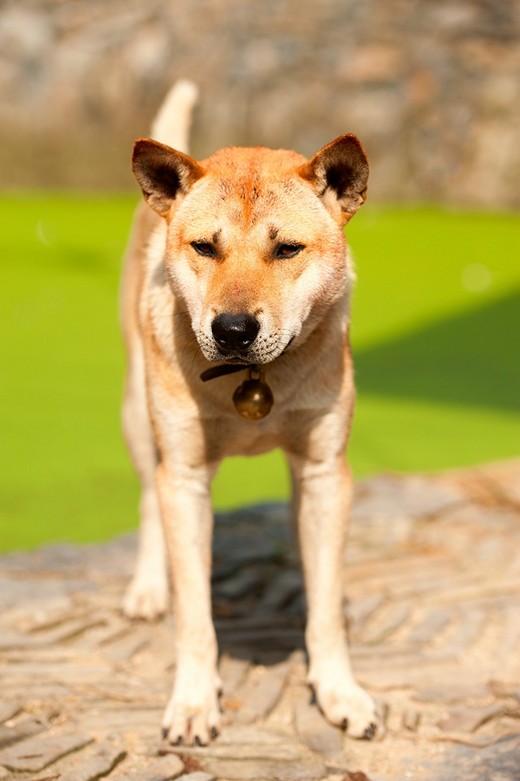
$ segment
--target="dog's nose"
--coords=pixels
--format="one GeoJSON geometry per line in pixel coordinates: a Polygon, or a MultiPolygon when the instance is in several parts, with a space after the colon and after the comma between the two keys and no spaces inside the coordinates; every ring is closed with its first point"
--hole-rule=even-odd
{"type": "Polygon", "coordinates": [[[260,329],[260,326],[256,318],[248,314],[241,314],[235,315],[223,313],[216,316],[212,323],[212,331],[214,339],[220,348],[224,351],[243,352],[247,351],[256,338],[260,329]]]}

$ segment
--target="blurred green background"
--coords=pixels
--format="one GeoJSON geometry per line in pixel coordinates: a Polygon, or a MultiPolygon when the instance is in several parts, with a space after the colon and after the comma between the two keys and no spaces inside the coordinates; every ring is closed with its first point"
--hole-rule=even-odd
{"type": "MultiPolygon", "coordinates": [[[[136,525],[138,487],[122,442],[118,417],[125,361],[118,328],[117,301],[120,268],[136,198],[128,195],[47,194],[0,197],[5,226],[0,238],[2,271],[1,306],[2,369],[0,407],[2,441],[0,471],[0,545],[3,550],[28,547],[54,540],[103,540],[136,525]]],[[[357,478],[383,470],[434,470],[517,456],[520,442],[518,336],[520,332],[520,224],[512,214],[457,213],[434,208],[386,208],[368,204],[349,226],[348,235],[357,262],[358,280],[354,299],[352,336],[357,372],[358,400],[349,453],[357,478]]],[[[213,486],[217,508],[287,496],[288,480],[282,456],[276,453],[256,459],[231,459],[224,464],[213,486]]]]}

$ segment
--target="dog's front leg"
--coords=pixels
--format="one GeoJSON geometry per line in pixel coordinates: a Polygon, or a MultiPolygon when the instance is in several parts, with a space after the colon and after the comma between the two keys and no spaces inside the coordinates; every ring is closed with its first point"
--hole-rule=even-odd
{"type": "Polygon", "coordinates": [[[194,467],[166,461],[157,468],[157,483],[172,578],[176,635],[176,670],[174,686],[163,720],[163,733],[172,743],[205,744],[218,732],[220,716],[218,703],[217,644],[211,616],[211,596],[210,589],[212,514],[210,496],[210,475],[207,467],[194,467]]]}
{"type": "Polygon", "coordinates": [[[344,727],[352,737],[371,738],[376,733],[377,721],[373,700],[355,681],[352,673],[342,611],[344,559],[351,495],[351,481],[350,472],[342,457],[329,461],[320,461],[293,459],[293,469],[299,484],[298,525],[302,563],[304,572],[308,605],[306,641],[309,658],[309,682],[314,689],[318,704],[327,718],[334,724],[344,727]]]}

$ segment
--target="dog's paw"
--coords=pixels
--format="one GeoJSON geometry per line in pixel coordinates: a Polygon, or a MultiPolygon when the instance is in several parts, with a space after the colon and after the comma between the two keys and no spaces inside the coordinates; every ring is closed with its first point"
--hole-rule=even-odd
{"type": "Polygon", "coordinates": [[[344,729],[349,736],[360,739],[373,739],[381,730],[380,720],[374,699],[357,684],[352,676],[348,662],[340,657],[336,659],[335,664],[330,657],[321,665],[316,665],[309,673],[308,681],[313,691],[318,706],[329,722],[344,729]]]}
{"type": "Polygon", "coordinates": [[[123,600],[122,608],[125,615],[130,618],[140,618],[148,620],[154,620],[165,614],[168,608],[169,602],[169,589],[167,579],[160,577],[135,577],[128,587],[123,600]]]}
{"type": "Polygon", "coordinates": [[[379,719],[373,699],[357,684],[353,684],[347,687],[319,688],[314,683],[313,688],[318,705],[325,716],[331,723],[344,729],[347,734],[354,738],[370,740],[376,736],[380,727],[379,719]]]}
{"type": "Polygon", "coordinates": [[[215,675],[209,675],[191,676],[189,681],[182,673],[177,675],[177,679],[162,721],[162,737],[174,745],[186,745],[205,746],[219,733],[221,719],[218,698],[218,693],[221,686],[220,679],[215,675]]]}

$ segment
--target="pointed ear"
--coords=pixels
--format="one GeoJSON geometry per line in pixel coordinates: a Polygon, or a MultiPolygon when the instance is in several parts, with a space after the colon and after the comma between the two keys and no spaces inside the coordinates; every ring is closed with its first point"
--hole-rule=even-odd
{"type": "Polygon", "coordinates": [[[174,200],[181,194],[186,194],[194,183],[206,173],[199,163],[187,155],[151,139],[143,138],[135,142],[133,151],[132,166],[134,174],[141,188],[146,201],[161,216],[166,217],[174,200]]]}
{"type": "Polygon", "coordinates": [[[369,166],[367,157],[360,142],[357,137],[351,134],[346,134],[338,138],[318,151],[310,161],[302,166],[297,170],[299,175],[313,184],[317,193],[323,200],[334,216],[339,216],[339,221],[343,224],[349,221],[366,199],[369,166]]]}

